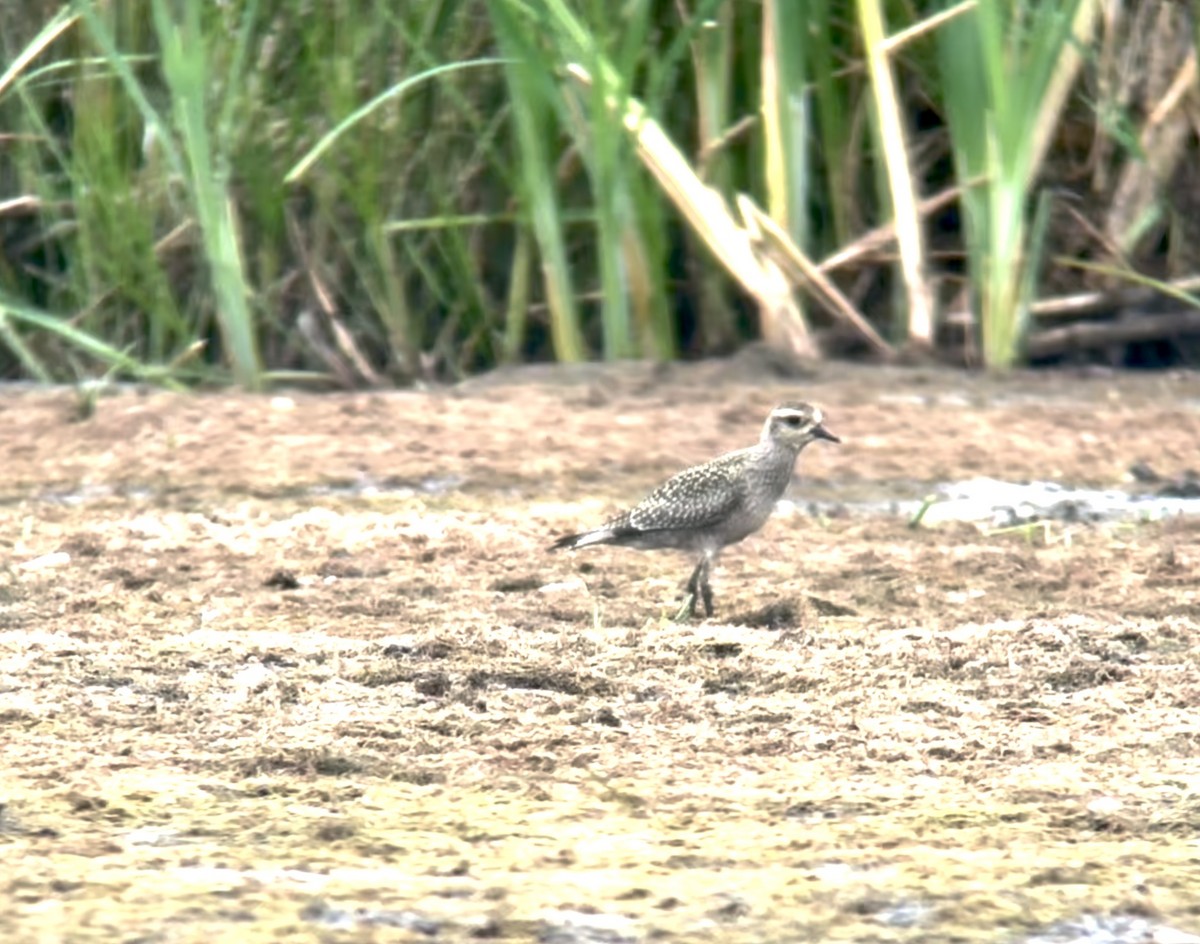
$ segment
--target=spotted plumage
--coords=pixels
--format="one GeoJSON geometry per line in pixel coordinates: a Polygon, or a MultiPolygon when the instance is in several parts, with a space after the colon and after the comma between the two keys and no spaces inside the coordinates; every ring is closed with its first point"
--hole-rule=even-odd
{"type": "Polygon", "coordinates": [[[817,438],[839,443],[838,438],[824,429],[822,411],[806,403],[790,402],[776,407],[767,418],[757,444],[726,454],[704,464],[685,469],[659,486],[633,508],[612,518],[598,528],[558,539],[551,549],[579,548],[602,543],[644,549],[678,549],[701,555],[687,586],[690,597],[686,608],[692,616],[699,596],[709,617],[714,612],[709,573],[721,550],[761,529],[789,484],[799,452],[817,438]]]}

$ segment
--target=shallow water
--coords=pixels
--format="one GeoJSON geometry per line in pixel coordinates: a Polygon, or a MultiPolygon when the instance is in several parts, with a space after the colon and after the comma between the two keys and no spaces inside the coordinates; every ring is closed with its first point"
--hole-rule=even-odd
{"type": "Polygon", "coordinates": [[[857,496],[851,501],[825,495],[816,500],[786,499],[780,503],[780,511],[827,516],[883,516],[916,519],[927,526],[950,521],[986,523],[993,527],[1014,527],[1039,521],[1080,522],[1098,523],[1107,522],[1156,521],[1180,515],[1200,515],[1200,484],[1185,479],[1180,489],[1162,488],[1158,494],[1131,490],[1080,488],[1049,481],[1017,483],[986,477],[947,483],[906,483],[896,489],[907,497],[888,497],[886,483],[879,484],[879,498],[857,496]],[[1190,494],[1189,482],[1196,487],[1197,495],[1190,494]]]}

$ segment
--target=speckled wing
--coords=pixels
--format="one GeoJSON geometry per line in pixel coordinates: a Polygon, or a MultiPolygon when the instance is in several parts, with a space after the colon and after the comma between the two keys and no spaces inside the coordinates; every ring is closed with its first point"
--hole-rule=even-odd
{"type": "Polygon", "coordinates": [[[741,473],[744,458],[741,452],[734,452],[702,465],[686,469],[663,483],[631,510],[609,522],[608,527],[618,533],[623,531],[644,532],[671,530],[701,530],[725,520],[735,513],[745,500],[746,480],[741,473]]]}

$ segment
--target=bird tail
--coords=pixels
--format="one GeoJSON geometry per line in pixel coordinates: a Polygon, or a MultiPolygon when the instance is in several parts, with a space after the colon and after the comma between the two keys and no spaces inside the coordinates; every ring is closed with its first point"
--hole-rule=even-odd
{"type": "Polygon", "coordinates": [[[569,535],[559,538],[551,545],[550,550],[582,548],[590,545],[606,543],[615,538],[615,532],[608,528],[600,528],[577,534],[569,535]]]}

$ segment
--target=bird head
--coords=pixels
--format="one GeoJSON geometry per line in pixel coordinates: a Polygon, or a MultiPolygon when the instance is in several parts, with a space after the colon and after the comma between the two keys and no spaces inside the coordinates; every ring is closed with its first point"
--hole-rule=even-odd
{"type": "Polygon", "coordinates": [[[762,438],[798,451],[814,440],[821,439],[839,444],[840,439],[823,427],[823,415],[820,409],[804,402],[789,402],[777,406],[770,414],[764,426],[762,438]]]}

